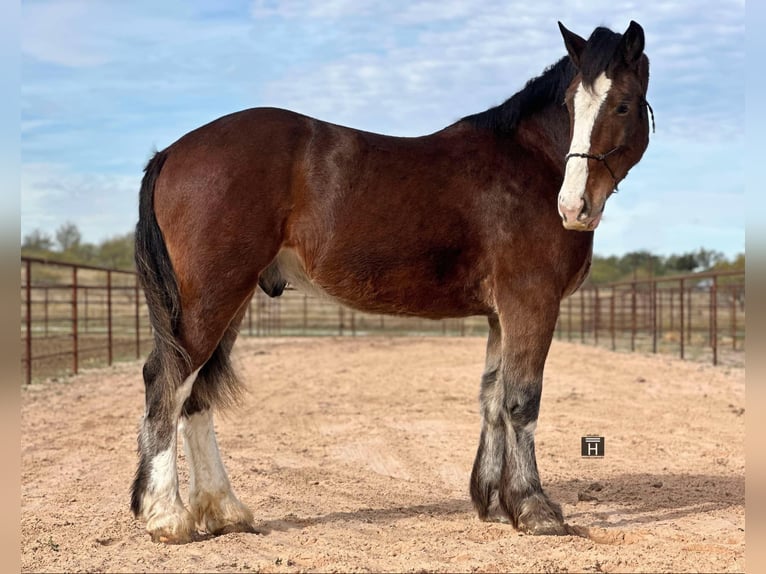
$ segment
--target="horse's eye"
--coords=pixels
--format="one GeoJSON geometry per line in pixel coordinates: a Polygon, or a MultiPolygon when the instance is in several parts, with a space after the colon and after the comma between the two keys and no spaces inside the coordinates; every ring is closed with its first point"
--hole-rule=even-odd
{"type": "Polygon", "coordinates": [[[616,108],[616,113],[619,115],[625,115],[627,114],[629,110],[629,106],[627,104],[623,103],[616,108]]]}

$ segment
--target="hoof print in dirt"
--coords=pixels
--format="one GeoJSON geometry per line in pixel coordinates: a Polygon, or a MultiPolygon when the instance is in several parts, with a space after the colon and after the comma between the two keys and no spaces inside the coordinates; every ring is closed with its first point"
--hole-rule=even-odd
{"type": "Polygon", "coordinates": [[[599,500],[597,497],[586,490],[578,492],[578,502],[598,502],[599,500]]]}
{"type": "Polygon", "coordinates": [[[604,485],[598,482],[594,482],[586,488],[578,493],[578,502],[598,502],[599,498],[593,493],[600,492],[604,489],[604,485]]]}

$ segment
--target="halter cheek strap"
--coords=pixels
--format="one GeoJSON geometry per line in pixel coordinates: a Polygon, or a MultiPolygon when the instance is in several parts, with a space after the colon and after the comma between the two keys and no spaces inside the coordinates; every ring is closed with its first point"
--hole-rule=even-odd
{"type": "MultiPolygon", "coordinates": [[[[590,159],[602,162],[610,174],[614,182],[614,192],[618,192],[618,180],[613,171],[605,159],[623,146],[616,146],[611,150],[602,154],[576,153],[570,153],[565,156],[565,165],[571,157],[590,159]]],[[[655,123],[653,111],[650,105],[646,99],[642,97],[642,104],[646,106],[651,117],[652,125],[652,132],[655,133],[655,123]]]]}

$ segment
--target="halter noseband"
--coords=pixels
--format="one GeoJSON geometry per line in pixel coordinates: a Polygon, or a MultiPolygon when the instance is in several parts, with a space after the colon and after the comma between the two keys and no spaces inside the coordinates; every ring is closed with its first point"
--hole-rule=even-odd
{"type": "Polygon", "coordinates": [[[622,146],[617,146],[608,152],[601,154],[577,153],[570,153],[565,156],[565,165],[571,157],[576,157],[596,160],[602,162],[609,172],[614,182],[614,192],[618,191],[618,181],[613,171],[610,167],[606,160],[607,157],[619,149],[622,146]]]}
{"type": "MultiPolygon", "coordinates": [[[[618,180],[613,171],[605,159],[623,146],[617,146],[605,153],[600,154],[578,153],[568,153],[565,157],[565,165],[571,157],[575,157],[589,159],[591,159],[602,162],[610,174],[614,182],[614,192],[618,192],[618,180]]],[[[652,127],[652,133],[655,133],[655,123],[653,109],[645,98],[642,98],[642,104],[646,106],[651,117],[652,127]]]]}

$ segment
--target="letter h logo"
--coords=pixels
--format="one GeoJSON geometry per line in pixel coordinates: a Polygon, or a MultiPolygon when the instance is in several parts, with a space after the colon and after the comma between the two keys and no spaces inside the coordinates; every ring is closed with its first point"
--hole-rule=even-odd
{"type": "Polygon", "coordinates": [[[604,457],[604,444],[605,440],[604,437],[592,436],[581,437],[581,453],[582,457],[604,457]]]}

